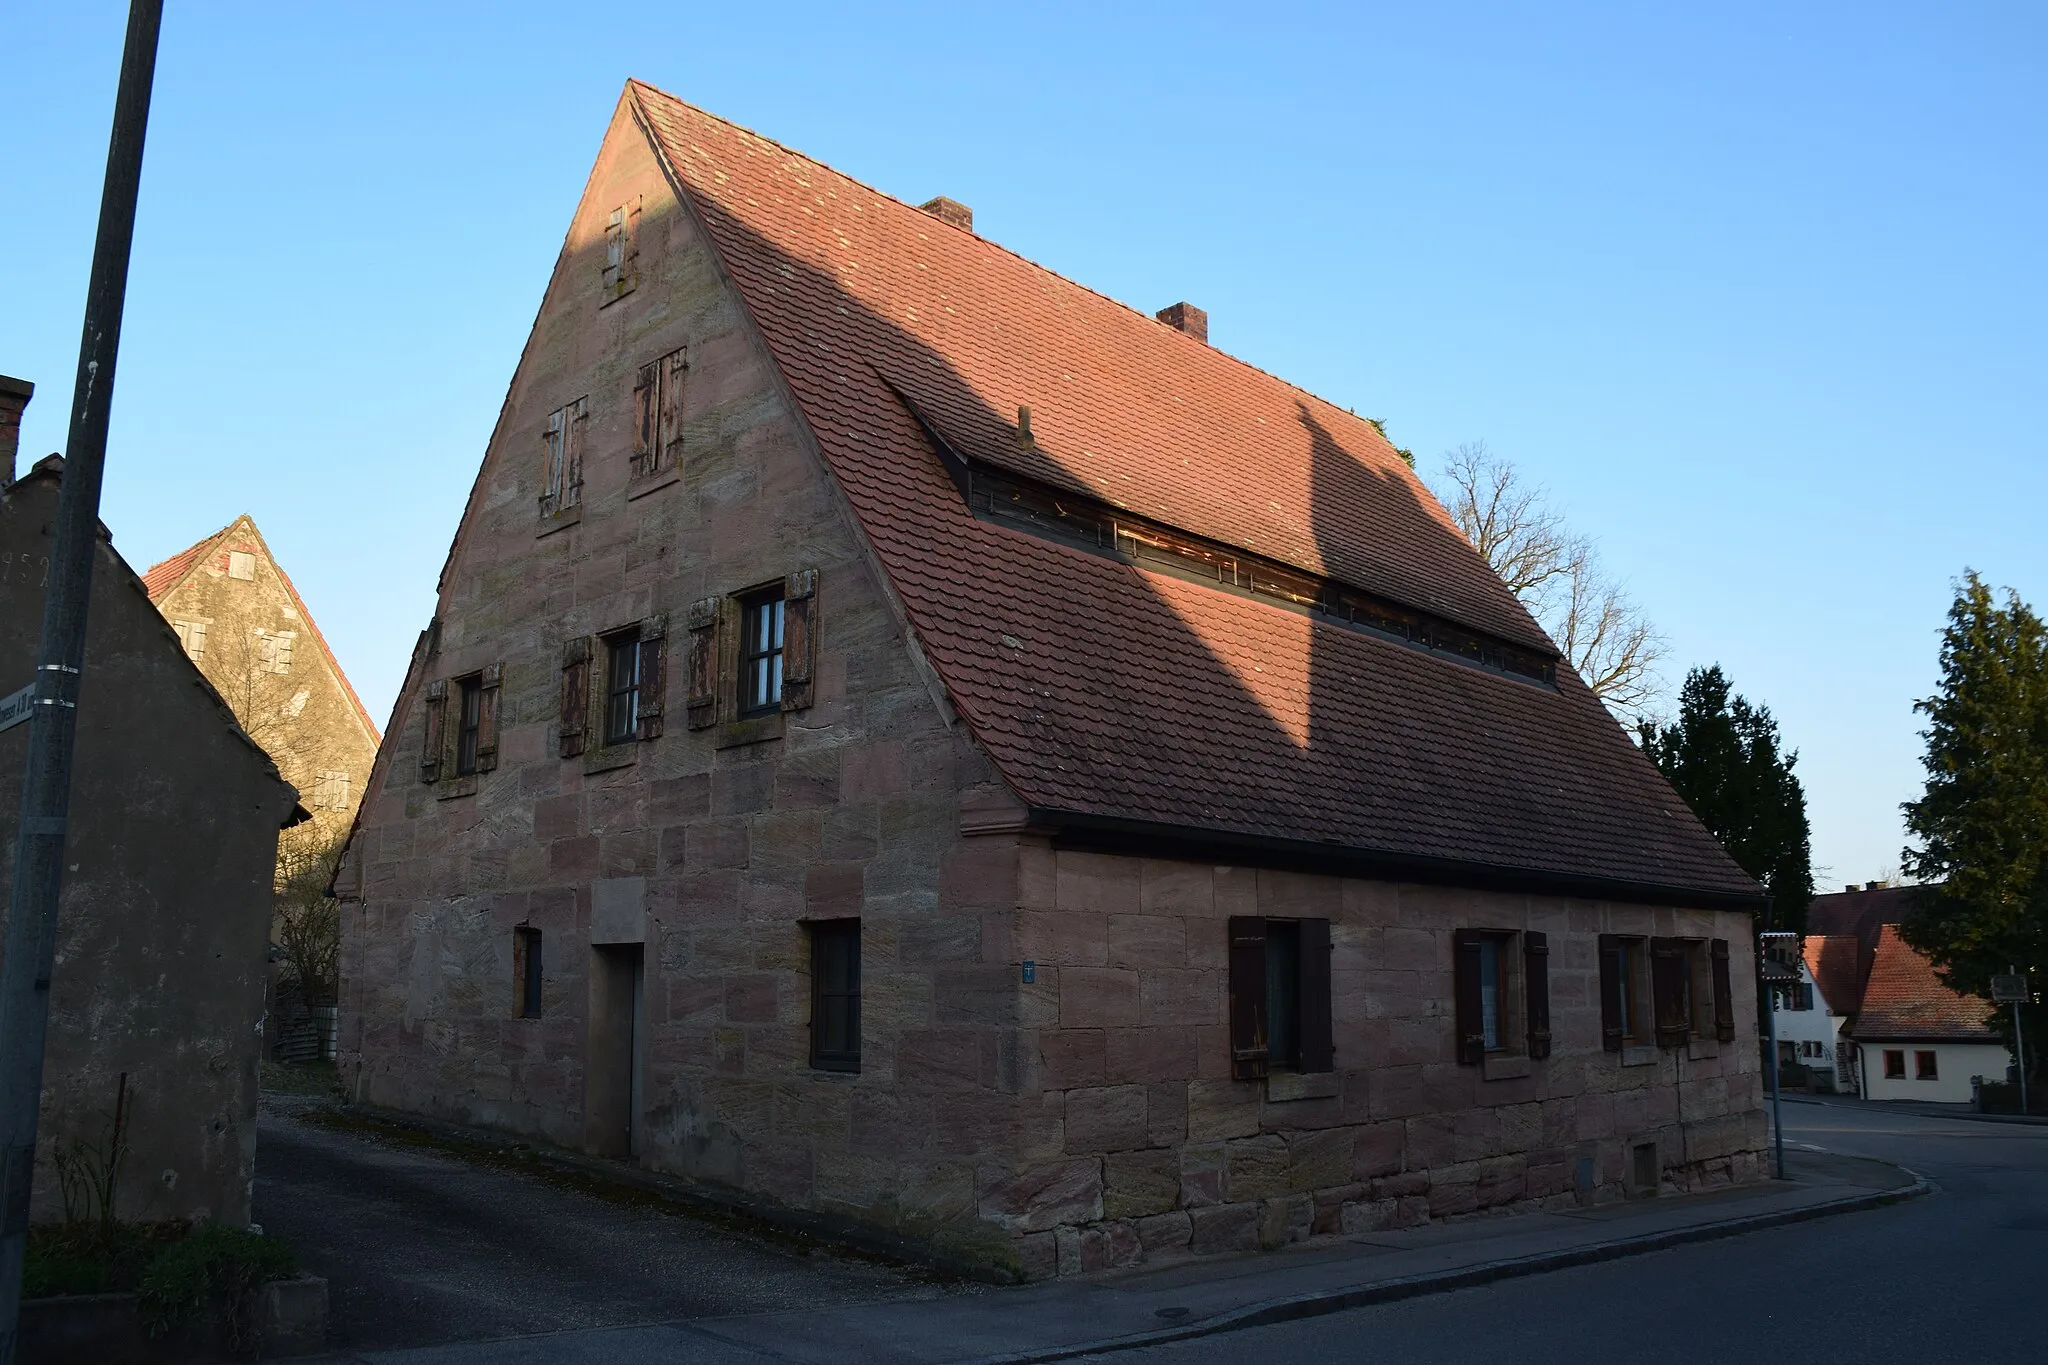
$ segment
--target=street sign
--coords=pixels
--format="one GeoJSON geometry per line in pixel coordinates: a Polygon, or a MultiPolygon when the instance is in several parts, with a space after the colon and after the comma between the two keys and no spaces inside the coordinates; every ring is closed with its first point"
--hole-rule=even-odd
{"type": "Polygon", "coordinates": [[[2027,1003],[2031,1000],[2024,975],[1994,975],[1991,979],[1991,995],[1993,1002],[2001,1004],[2010,1003],[2016,1004],[2027,1003]]]}
{"type": "Polygon", "coordinates": [[[0,733],[29,719],[32,710],[35,684],[31,683],[0,700],[0,733]]]}

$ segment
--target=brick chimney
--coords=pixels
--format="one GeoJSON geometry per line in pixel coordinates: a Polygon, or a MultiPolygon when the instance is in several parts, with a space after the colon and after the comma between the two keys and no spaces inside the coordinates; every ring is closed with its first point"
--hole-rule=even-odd
{"type": "Polygon", "coordinates": [[[0,374],[0,487],[11,484],[15,477],[15,462],[18,449],[21,415],[34,393],[34,383],[0,374]]]}
{"type": "Polygon", "coordinates": [[[952,226],[969,232],[973,232],[973,213],[970,207],[940,195],[920,205],[922,211],[952,226]]]}
{"type": "Polygon", "coordinates": [[[1183,300],[1161,310],[1155,315],[1158,320],[1206,344],[1207,340],[1207,315],[1205,311],[1183,300]]]}

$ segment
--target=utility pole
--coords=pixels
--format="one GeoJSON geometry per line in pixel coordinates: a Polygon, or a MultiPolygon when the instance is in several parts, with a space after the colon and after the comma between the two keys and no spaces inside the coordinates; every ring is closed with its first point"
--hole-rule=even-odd
{"type": "Polygon", "coordinates": [[[163,0],[131,0],[75,381],[36,673],[0,993],[0,1365],[14,1365],[21,1289],[35,1155],[79,690],[112,394],[163,0]]]}

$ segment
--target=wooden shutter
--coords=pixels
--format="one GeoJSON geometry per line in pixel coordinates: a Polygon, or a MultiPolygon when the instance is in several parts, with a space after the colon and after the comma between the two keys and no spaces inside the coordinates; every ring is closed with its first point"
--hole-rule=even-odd
{"type": "Polygon", "coordinates": [[[446,680],[438,680],[428,685],[424,695],[425,710],[420,768],[420,781],[432,783],[438,780],[441,774],[446,691],[446,680]]]}
{"type": "MultiPolygon", "coordinates": [[[[1733,1042],[1735,1037],[1735,1030],[1728,940],[1723,939],[1711,940],[1711,965],[1715,1035],[1719,1042],[1733,1042]]],[[[1802,992],[1810,991],[1810,987],[1802,986],[1802,992]]]]}
{"type": "Polygon", "coordinates": [[[817,570],[804,568],[788,575],[784,587],[784,637],[782,710],[793,711],[809,707],[813,700],[813,673],[817,628],[816,599],[817,570]]]}
{"type": "Polygon", "coordinates": [[[580,489],[583,482],[582,471],[585,446],[587,436],[588,408],[587,399],[579,399],[568,408],[563,465],[562,501],[565,506],[580,503],[580,489]]]}
{"type": "Polygon", "coordinates": [[[497,765],[502,665],[494,664],[482,670],[479,680],[479,701],[475,759],[476,772],[492,771],[497,765]]]}
{"type": "Polygon", "coordinates": [[[1690,1032],[1686,995],[1688,965],[1684,941],[1678,938],[1658,937],[1650,940],[1656,1043],[1661,1047],[1675,1047],[1685,1043],[1690,1032]]]}
{"type": "Polygon", "coordinates": [[[582,754],[585,750],[588,719],[588,685],[590,669],[591,643],[589,637],[577,637],[565,642],[562,659],[559,726],[559,754],[565,758],[582,754]]]}
{"type": "Polygon", "coordinates": [[[660,420],[662,408],[660,391],[663,365],[660,360],[639,367],[633,395],[634,407],[634,439],[630,467],[635,476],[651,473],[657,465],[661,443],[660,420]]]}
{"type": "Polygon", "coordinates": [[[542,434],[543,453],[542,502],[551,505],[561,496],[563,471],[562,458],[566,439],[565,428],[567,409],[560,409],[550,414],[542,434]]]}
{"type": "Polygon", "coordinates": [[[1547,1058],[1551,1052],[1551,1036],[1547,935],[1540,932],[1526,931],[1523,935],[1524,961],[1524,994],[1526,1003],[1528,1056],[1534,1059],[1547,1058]]]}
{"type": "Polygon", "coordinates": [[[658,363],[661,369],[661,385],[658,442],[653,451],[650,471],[680,468],[683,443],[683,402],[686,353],[679,349],[658,363]]]}
{"type": "Polygon", "coordinates": [[[721,598],[709,597],[693,603],[688,614],[689,640],[687,713],[689,729],[707,728],[715,723],[718,676],[718,626],[721,614],[721,598]]]}
{"type": "Polygon", "coordinates": [[[1232,917],[1227,921],[1229,972],[1229,1025],[1233,1079],[1254,1081],[1268,1074],[1268,1012],[1266,952],[1266,921],[1261,917],[1232,917]]]}
{"type": "Polygon", "coordinates": [[[1332,950],[1330,924],[1327,919],[1305,919],[1299,922],[1299,978],[1297,992],[1299,1011],[1298,1034],[1301,1072],[1306,1073],[1325,1073],[1334,1070],[1334,1050],[1331,969],[1332,950]]]}
{"type": "Polygon", "coordinates": [[[1457,1060],[1461,1063],[1476,1064],[1482,1061],[1485,1053],[1485,1033],[1482,1012],[1482,974],[1481,945],[1485,935],[1475,930],[1461,929],[1454,931],[1454,1002],[1457,1060]]]}
{"type": "Polygon", "coordinates": [[[666,615],[656,615],[643,620],[640,625],[639,680],[637,738],[643,741],[655,739],[663,733],[666,666],[666,615]]]}
{"type": "Polygon", "coordinates": [[[1622,1017],[1622,956],[1620,939],[1617,935],[1601,934],[1598,940],[1601,1023],[1603,1047],[1608,1051],[1620,1052],[1624,1045],[1625,1023],[1622,1017]]]}

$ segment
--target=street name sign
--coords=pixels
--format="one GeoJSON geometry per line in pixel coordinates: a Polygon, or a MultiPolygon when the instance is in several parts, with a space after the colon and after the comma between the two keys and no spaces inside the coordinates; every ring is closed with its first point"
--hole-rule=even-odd
{"type": "Polygon", "coordinates": [[[1991,995],[1994,1003],[2027,1003],[2030,997],[2025,976],[2015,975],[1996,975],[1991,978],[1991,995]]]}
{"type": "Polygon", "coordinates": [[[32,682],[19,690],[0,699],[0,733],[29,719],[33,706],[35,684],[32,682]]]}

